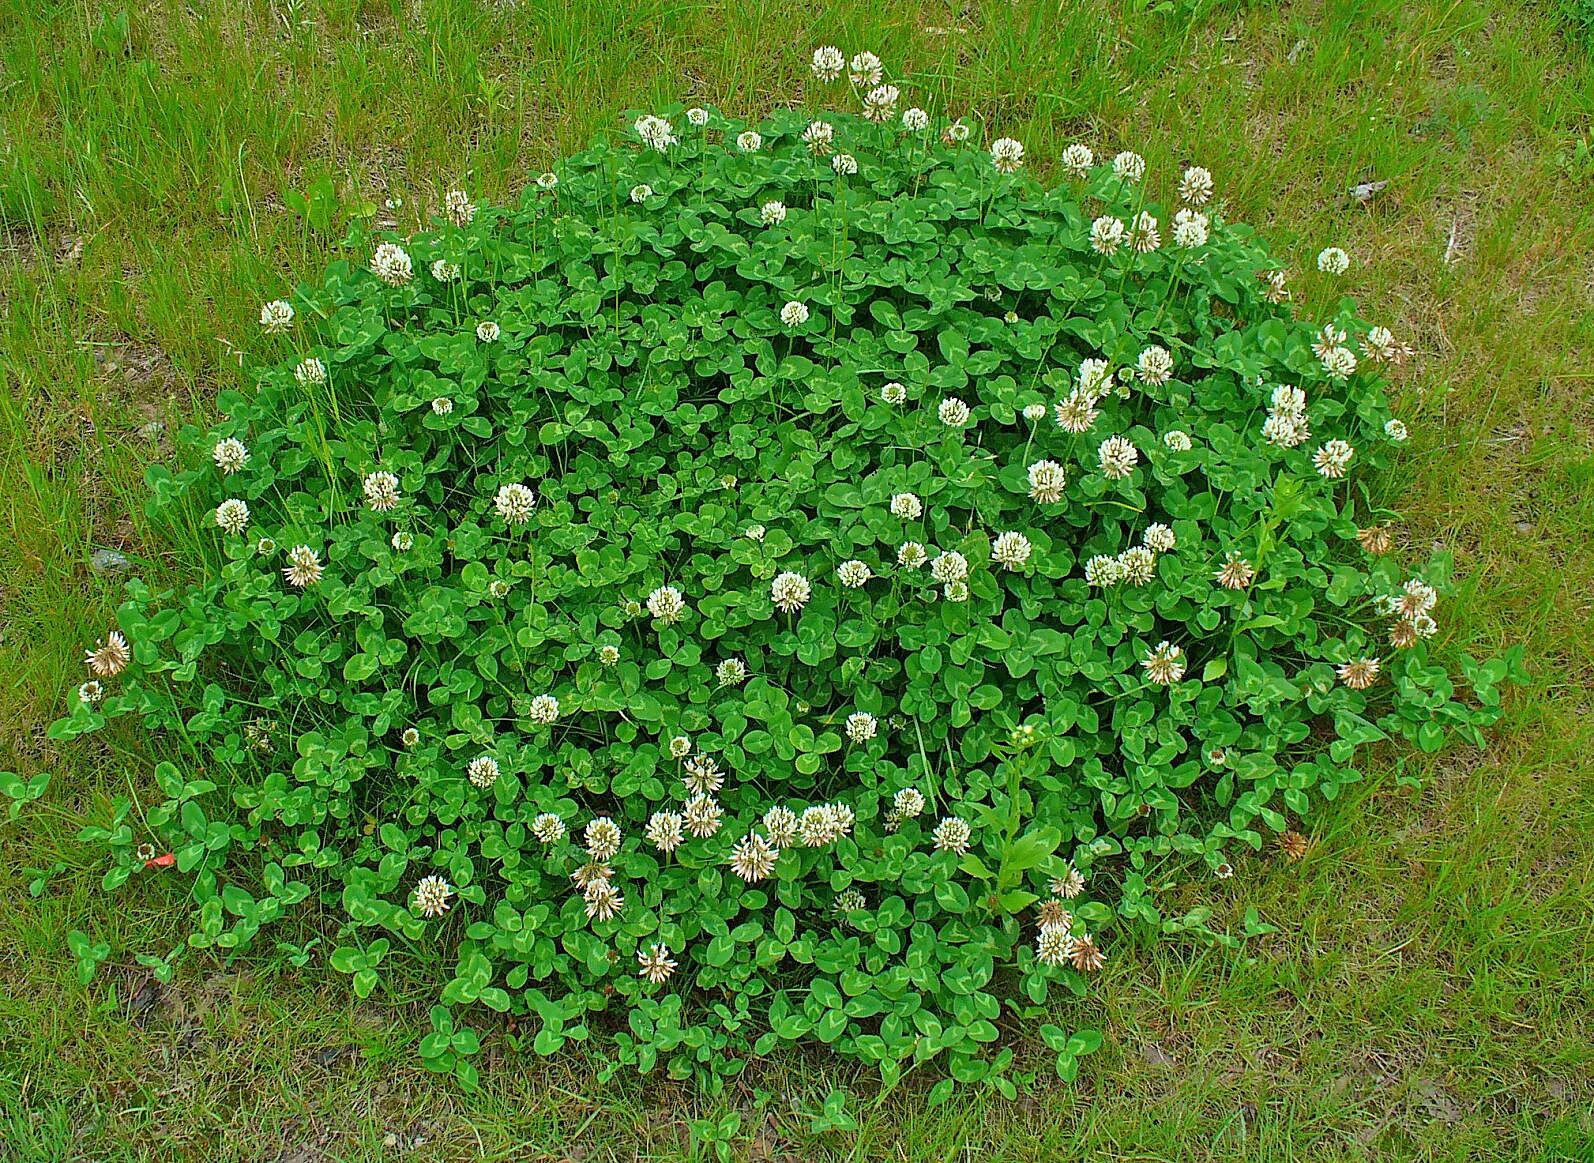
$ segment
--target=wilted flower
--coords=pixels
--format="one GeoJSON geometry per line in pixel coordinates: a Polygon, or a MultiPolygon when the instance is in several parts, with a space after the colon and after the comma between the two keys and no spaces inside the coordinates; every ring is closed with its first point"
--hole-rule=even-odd
{"type": "Polygon", "coordinates": [[[1387,526],[1375,526],[1357,529],[1357,539],[1364,551],[1375,556],[1380,556],[1388,553],[1392,546],[1391,529],[1387,526]]]}
{"type": "Polygon", "coordinates": [[[1016,173],[1023,166],[1024,146],[1015,139],[1003,137],[996,140],[992,145],[991,151],[992,163],[997,171],[1004,174],[1016,173]]]}
{"type": "Polygon", "coordinates": [[[521,525],[530,521],[537,497],[531,488],[521,483],[516,482],[501,486],[496,492],[494,502],[496,511],[509,525],[521,525]]]}
{"type": "Polygon", "coordinates": [[[446,914],[450,907],[450,900],[455,892],[443,877],[431,875],[421,879],[417,884],[412,894],[411,905],[414,911],[427,918],[437,918],[446,914]]]}
{"type": "Polygon", "coordinates": [[[1319,270],[1334,276],[1343,275],[1348,270],[1350,263],[1349,255],[1342,249],[1338,247],[1328,247],[1321,251],[1317,257],[1317,265],[1319,270]]]}
{"type": "Polygon", "coordinates": [[[1060,899],[1049,899],[1041,901],[1038,911],[1038,921],[1040,930],[1054,929],[1066,932],[1071,929],[1075,919],[1060,899]]]}
{"type": "Polygon", "coordinates": [[[1129,476],[1138,462],[1139,456],[1138,451],[1130,441],[1123,437],[1115,435],[1104,440],[1098,448],[1098,460],[1103,475],[1110,479],[1122,479],[1129,476]]]}
{"type": "Polygon", "coordinates": [[[1114,175],[1122,180],[1130,182],[1137,182],[1143,177],[1145,169],[1145,160],[1139,155],[1131,151],[1124,151],[1116,154],[1112,161],[1112,167],[1114,175]]]}
{"type": "Polygon", "coordinates": [[[282,570],[286,579],[294,587],[303,588],[318,583],[323,574],[318,552],[305,545],[298,545],[289,550],[287,556],[290,564],[282,570]]]}
{"type": "Polygon", "coordinates": [[[651,616],[666,624],[672,624],[680,618],[686,607],[683,594],[675,586],[665,585],[651,591],[646,602],[647,609],[651,616]]]}
{"type": "Polygon", "coordinates": [[[1022,567],[1031,555],[1031,544],[1027,537],[1021,533],[1013,531],[1006,531],[998,534],[992,545],[992,559],[1008,570],[1016,570],[1022,567]]]}
{"type": "Polygon", "coordinates": [[[934,847],[939,850],[952,852],[959,855],[967,853],[972,834],[969,824],[959,816],[949,816],[941,819],[933,833],[934,847]]]}
{"type": "Polygon", "coordinates": [[[1105,963],[1105,957],[1089,933],[1081,933],[1070,938],[1069,958],[1076,970],[1087,973],[1099,971],[1105,963]]]}
{"type": "Polygon", "coordinates": [[[899,565],[908,569],[918,569],[924,564],[928,556],[925,546],[917,541],[906,541],[898,549],[897,560],[899,565]]]}
{"type": "Polygon", "coordinates": [[[1076,143],[1068,146],[1061,153],[1060,160],[1063,171],[1067,177],[1077,180],[1085,178],[1094,163],[1093,152],[1083,144],[1076,143]]]}
{"type": "Polygon", "coordinates": [[[851,559],[840,564],[837,570],[838,579],[845,588],[860,588],[866,584],[872,576],[872,572],[867,564],[858,559],[851,559]]]}
{"type": "Polygon", "coordinates": [[[1156,684],[1166,685],[1180,681],[1186,670],[1182,649],[1164,640],[1148,651],[1142,663],[1149,680],[1156,684]]]}
{"type": "Polygon", "coordinates": [[[413,264],[408,254],[400,247],[392,243],[383,243],[375,248],[370,265],[371,272],[382,282],[392,287],[400,287],[410,282],[413,276],[413,264]]]}
{"type": "Polygon", "coordinates": [[[1030,465],[1027,471],[1029,486],[1029,494],[1032,500],[1042,504],[1053,504],[1062,499],[1066,485],[1066,473],[1062,466],[1052,460],[1041,460],[1030,465]]]}
{"type": "Polygon", "coordinates": [[[1370,686],[1377,680],[1380,670],[1380,660],[1375,657],[1363,657],[1341,665],[1336,672],[1343,683],[1351,689],[1362,690],[1370,686]]]}
{"type": "Polygon", "coordinates": [[[225,475],[229,475],[241,469],[249,460],[249,453],[245,445],[235,438],[227,438],[217,443],[213,451],[213,460],[219,470],[225,475]]]}
{"type": "Polygon", "coordinates": [[[814,76],[822,81],[834,81],[841,75],[845,64],[843,55],[839,49],[833,46],[822,46],[814,51],[811,66],[814,76]]]}
{"type": "Polygon", "coordinates": [[[795,328],[807,322],[810,316],[809,309],[802,303],[795,301],[790,301],[785,304],[780,313],[780,320],[786,327],[795,328]]]}
{"type": "Polygon", "coordinates": [[[269,334],[283,333],[291,327],[294,316],[294,310],[290,303],[281,299],[268,302],[262,306],[259,319],[261,327],[269,334]]]}
{"type": "Polygon", "coordinates": [[[1202,167],[1189,167],[1184,171],[1179,184],[1178,193],[1181,200],[1193,206],[1203,205],[1210,199],[1214,186],[1210,172],[1202,167]]]}
{"type": "Polygon", "coordinates": [[[1228,551],[1223,564],[1214,576],[1214,580],[1222,587],[1235,590],[1243,589],[1250,585],[1254,577],[1254,570],[1251,564],[1236,551],[1228,551]]]}
{"type": "Polygon", "coordinates": [[[1278,304],[1286,301],[1291,297],[1286,285],[1287,272],[1283,269],[1258,271],[1257,278],[1263,284],[1262,297],[1266,302],[1278,304]]]}
{"type": "Polygon", "coordinates": [[[811,598],[811,586],[807,578],[797,572],[787,571],[776,576],[771,585],[771,597],[774,604],[781,612],[791,613],[801,609],[811,598]]]}
{"type": "Polygon", "coordinates": [[[670,978],[678,964],[671,958],[669,947],[660,943],[653,943],[644,950],[638,949],[639,976],[655,985],[662,984],[670,978]]]}
{"type": "Polygon", "coordinates": [[[229,534],[242,535],[247,528],[250,515],[247,504],[242,499],[230,498],[223,501],[215,510],[214,519],[217,526],[229,534]]]}

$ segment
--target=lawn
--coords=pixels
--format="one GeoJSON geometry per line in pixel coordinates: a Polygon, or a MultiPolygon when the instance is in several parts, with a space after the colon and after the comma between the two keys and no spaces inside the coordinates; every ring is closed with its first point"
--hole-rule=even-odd
{"type": "Polygon", "coordinates": [[[391,0],[133,6],[0,2],[0,514],[0,769],[52,775],[48,792],[0,829],[0,1159],[675,1159],[695,1156],[689,1123],[710,1119],[738,1159],[854,1158],[1365,1159],[1594,1159],[1594,810],[1587,764],[1594,679],[1594,376],[1586,358],[1594,341],[1594,56],[1556,9],[1490,1],[1173,3],[1164,14],[1108,3],[923,5],[617,4],[391,0]],[[1484,750],[1379,754],[1372,777],[1305,822],[1309,846],[1298,862],[1270,847],[1224,881],[1169,885],[1170,912],[1205,906],[1236,931],[1249,908],[1275,929],[1231,952],[1176,938],[1139,950],[1119,944],[1089,996],[1060,1008],[1060,1023],[1107,1033],[1072,1087],[1056,1082],[1038,1045],[1024,1045],[1040,1080],[1015,1103],[979,1094],[928,1110],[919,1078],[882,1097],[864,1072],[813,1055],[777,1057],[714,1097],[654,1077],[602,1080],[579,1054],[544,1063],[496,1025],[474,1095],[421,1070],[413,1052],[434,987],[400,979],[365,1003],[325,969],[314,923],[294,924],[231,963],[196,953],[161,987],[136,960],[180,941],[189,911],[175,881],[149,877],[106,897],[100,851],[75,839],[161,757],[160,743],[131,728],[61,747],[46,738],[121,592],[110,549],[157,577],[175,560],[144,517],[144,466],[176,457],[173,434],[188,418],[205,419],[257,344],[259,307],[334,258],[350,212],[409,231],[456,186],[495,203],[632,110],[696,100],[751,117],[801,97],[809,52],[822,42],[876,50],[924,100],[1022,140],[1042,175],[1069,141],[1142,152],[1157,173],[1196,163],[1212,170],[1231,218],[1256,224],[1291,266],[1300,310],[1326,314],[1342,291],[1418,348],[1393,390],[1414,436],[1396,470],[1377,483],[1382,502],[1405,513],[1401,543],[1452,552],[1462,590],[1440,625],[1440,657],[1496,654],[1521,643],[1529,672],[1484,750]],[[110,944],[110,958],[86,988],[66,947],[73,928],[110,944]],[[1330,244],[1353,256],[1351,274],[1333,285],[1312,262],[1330,244]],[[815,1130],[827,1094],[848,1090],[847,1126],[815,1130]]]}

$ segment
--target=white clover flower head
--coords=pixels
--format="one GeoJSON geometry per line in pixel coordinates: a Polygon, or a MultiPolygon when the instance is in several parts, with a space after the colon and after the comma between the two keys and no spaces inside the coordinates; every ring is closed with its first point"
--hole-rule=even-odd
{"type": "Polygon", "coordinates": [[[430,269],[433,279],[439,282],[444,283],[456,281],[460,278],[461,272],[460,264],[439,258],[433,262],[430,269]]]}
{"type": "Polygon", "coordinates": [[[401,745],[407,749],[413,748],[419,744],[421,740],[421,734],[417,727],[409,726],[402,732],[400,737],[401,745]]]}
{"type": "Polygon", "coordinates": [[[923,512],[923,505],[921,500],[917,495],[910,492],[896,493],[890,499],[890,513],[899,518],[911,520],[919,518],[923,512]]]}
{"type": "Polygon", "coordinates": [[[1384,424],[1384,431],[1387,438],[1396,443],[1405,443],[1409,438],[1409,432],[1404,422],[1397,418],[1391,418],[1384,424]]]}
{"type": "Polygon", "coordinates": [[[915,570],[923,566],[928,557],[927,551],[924,545],[916,541],[907,541],[900,546],[897,555],[897,562],[902,567],[915,570]]]}
{"type": "Polygon", "coordinates": [[[1357,366],[1356,356],[1349,348],[1337,347],[1328,352],[1321,360],[1325,372],[1333,379],[1344,380],[1354,373],[1357,366]]]}
{"type": "Polygon", "coordinates": [[[1335,276],[1343,275],[1348,271],[1350,264],[1350,259],[1346,251],[1339,247],[1333,246],[1324,249],[1317,255],[1317,266],[1319,271],[1335,276]]]}
{"type": "Polygon", "coordinates": [[[560,704],[555,696],[548,694],[539,694],[531,699],[525,717],[532,723],[543,725],[550,725],[558,720],[560,709],[560,704]]]}
{"type": "Polygon", "coordinates": [[[1143,350],[1137,359],[1136,372],[1140,381],[1149,386],[1156,386],[1166,383],[1172,378],[1173,366],[1173,357],[1164,347],[1153,345],[1143,350]]]}
{"type": "Polygon", "coordinates": [[[885,384],[881,390],[881,397],[883,402],[889,405],[896,406],[905,403],[907,398],[907,388],[899,382],[893,381],[885,384]]]}
{"type": "Polygon", "coordinates": [[[654,985],[663,984],[671,977],[677,966],[677,962],[671,958],[669,947],[661,943],[652,943],[645,950],[638,948],[639,976],[654,985]]]}
{"type": "Polygon", "coordinates": [[[947,144],[960,144],[966,142],[971,134],[971,127],[960,119],[948,126],[944,133],[944,139],[947,144]]]}
{"type": "Polygon", "coordinates": [[[1129,548],[1118,556],[1118,571],[1123,581],[1133,585],[1140,586],[1148,584],[1154,576],[1156,559],[1156,553],[1149,548],[1143,545],[1129,548]]]}
{"type": "Polygon", "coordinates": [[[900,818],[913,818],[919,816],[926,808],[926,799],[922,792],[915,787],[910,786],[899,789],[893,796],[893,809],[900,818]]]}
{"type": "Polygon", "coordinates": [[[838,175],[849,176],[857,174],[858,170],[858,162],[853,155],[845,153],[837,153],[831,157],[832,168],[838,175]]]}
{"type": "Polygon", "coordinates": [[[810,316],[809,310],[806,305],[796,301],[788,301],[781,310],[780,317],[782,324],[789,328],[798,328],[807,322],[810,316]]]}
{"type": "Polygon", "coordinates": [[[748,671],[745,664],[740,658],[732,658],[721,661],[716,668],[716,677],[718,684],[722,687],[739,685],[746,679],[748,671]]]}
{"type": "Polygon", "coordinates": [[[771,843],[778,847],[787,847],[797,840],[799,823],[797,815],[784,805],[777,805],[767,810],[761,820],[771,843]]]}
{"type": "Polygon", "coordinates": [[[566,834],[566,825],[556,813],[544,812],[537,815],[532,821],[531,830],[535,839],[545,845],[550,845],[563,839],[566,834]]]}
{"type": "Polygon", "coordinates": [[[735,843],[731,851],[728,862],[732,871],[745,882],[752,883],[765,879],[773,872],[780,851],[762,836],[756,832],[751,832],[735,843]]]}
{"type": "Polygon", "coordinates": [[[1261,434],[1266,442],[1278,447],[1291,448],[1296,447],[1310,438],[1310,429],[1306,414],[1276,411],[1270,413],[1264,421],[1261,430],[1261,434]]]}
{"type": "Polygon", "coordinates": [[[1172,237],[1176,246],[1187,249],[1197,248],[1205,245],[1209,238],[1209,221],[1205,215],[1189,209],[1181,209],[1174,215],[1172,237]]]}
{"type": "Polygon", "coordinates": [[[1054,504],[1062,499],[1066,485],[1066,472],[1060,464],[1051,460],[1041,460],[1031,464],[1027,471],[1030,498],[1040,504],[1054,504]]]}
{"type": "Polygon", "coordinates": [[[245,445],[235,438],[227,438],[217,443],[212,454],[214,462],[223,475],[229,475],[242,469],[249,459],[249,452],[245,445]]]}
{"type": "Polygon", "coordinates": [[[638,118],[633,124],[633,128],[647,148],[663,153],[678,141],[672,127],[667,120],[651,114],[647,114],[638,118]]]}
{"type": "Polygon", "coordinates": [[[552,171],[540,173],[535,180],[535,183],[540,190],[547,191],[551,191],[557,188],[559,181],[557,175],[552,171]]]}
{"type": "Polygon", "coordinates": [[[1148,651],[1142,662],[1147,678],[1152,682],[1159,685],[1168,685],[1179,681],[1184,675],[1186,668],[1183,653],[1181,648],[1163,640],[1148,651]]]}
{"type": "Polygon", "coordinates": [[[1084,573],[1087,584],[1093,587],[1105,587],[1115,585],[1123,580],[1123,567],[1119,559],[1113,556],[1098,554],[1088,559],[1085,564],[1084,573]]]}
{"type": "Polygon", "coordinates": [[[798,822],[798,834],[805,847],[821,847],[837,838],[836,822],[831,812],[824,806],[810,806],[803,811],[798,822]]]}
{"type": "Polygon", "coordinates": [[[903,128],[909,132],[921,132],[929,126],[929,116],[926,111],[917,107],[910,107],[903,112],[902,121],[903,128]]]}
{"type": "Polygon", "coordinates": [[[1115,217],[1103,215],[1093,221],[1090,232],[1090,246],[1096,253],[1106,256],[1116,253],[1123,243],[1126,233],[1125,223],[1115,217]]]}
{"type": "Polygon", "coordinates": [[[1376,363],[1386,363],[1401,364],[1414,353],[1409,345],[1396,340],[1390,329],[1382,326],[1373,326],[1362,339],[1362,350],[1364,357],[1376,363]]]}
{"type": "Polygon", "coordinates": [[[531,520],[536,501],[536,493],[524,483],[514,482],[500,486],[495,495],[494,504],[497,514],[512,526],[523,525],[531,520]]]}
{"type": "Polygon", "coordinates": [[[635,204],[641,204],[654,194],[653,188],[645,183],[639,183],[631,188],[629,192],[630,201],[635,204]]]}
{"type": "Polygon", "coordinates": [[[971,829],[968,823],[960,817],[954,815],[942,818],[934,830],[933,837],[934,847],[938,850],[960,855],[965,854],[968,850],[972,835],[971,829]]]}
{"type": "Polygon", "coordinates": [[[938,418],[943,425],[953,428],[960,428],[968,424],[971,417],[971,410],[965,402],[957,397],[947,397],[940,402],[937,411],[938,418]]]}
{"type": "Polygon", "coordinates": [[[289,584],[301,589],[318,583],[323,574],[318,552],[306,545],[298,545],[289,550],[287,556],[290,564],[282,571],[289,584]]]}
{"type": "Polygon", "coordinates": [[[711,837],[717,833],[721,827],[723,811],[718,802],[709,795],[699,794],[688,799],[683,809],[683,819],[687,829],[693,836],[702,839],[711,837]]]}
{"type": "Polygon", "coordinates": [[[860,744],[875,738],[878,731],[878,722],[874,715],[864,712],[856,712],[849,715],[845,724],[845,730],[849,740],[855,744],[860,744]]]}
{"type": "Polygon", "coordinates": [[[510,593],[510,583],[502,579],[493,579],[488,586],[488,592],[491,597],[495,599],[501,599],[505,597],[510,593]]]}
{"type": "Polygon", "coordinates": [[[619,827],[610,817],[600,816],[592,819],[586,826],[583,833],[585,848],[594,861],[604,862],[612,858],[619,850],[622,837],[619,827]]]}
{"type": "Polygon", "coordinates": [[[1166,553],[1175,548],[1177,541],[1174,531],[1167,525],[1159,522],[1148,525],[1142,536],[1143,544],[1154,553],[1166,553]]]}
{"type": "Polygon", "coordinates": [[[413,265],[410,256],[398,245],[391,243],[382,243],[376,247],[370,265],[370,271],[382,282],[391,287],[401,287],[409,283],[413,277],[413,265]]]}
{"type": "Polygon", "coordinates": [[[1174,429],[1166,433],[1163,438],[1164,445],[1170,450],[1176,452],[1189,452],[1193,446],[1190,436],[1182,430],[1174,429]]]}
{"type": "Polygon", "coordinates": [[[931,576],[935,581],[943,583],[966,580],[969,574],[969,563],[964,555],[955,550],[944,552],[935,557],[931,563],[931,576]]]}
{"type": "Polygon", "coordinates": [[[896,106],[900,96],[898,87],[887,84],[874,87],[866,93],[863,99],[863,115],[866,120],[883,124],[894,118],[896,106]]]}
{"type": "Polygon", "coordinates": [[[295,379],[300,385],[305,387],[318,386],[326,383],[328,376],[326,366],[322,360],[316,357],[308,357],[299,363],[294,370],[295,379]]]}
{"type": "Polygon", "coordinates": [[[1006,531],[998,534],[992,545],[992,559],[1002,565],[1004,569],[1011,571],[1020,569],[1028,560],[1032,551],[1031,543],[1024,534],[1014,531],[1006,531]]]}
{"type": "Polygon", "coordinates": [[[294,317],[294,309],[290,303],[285,300],[278,299],[266,303],[262,306],[259,319],[261,328],[269,334],[277,334],[285,332],[291,327],[294,317]]]}
{"type": "Polygon", "coordinates": [[[854,85],[860,87],[870,87],[879,85],[883,75],[883,67],[880,58],[872,52],[863,51],[854,55],[849,63],[849,78],[854,85]]]}
{"type": "Polygon", "coordinates": [[[1051,967],[1061,967],[1069,962],[1072,945],[1072,939],[1064,927],[1042,926],[1038,934],[1035,947],[1036,959],[1040,964],[1051,967]]]}
{"type": "Polygon", "coordinates": [[[1355,452],[1354,448],[1346,441],[1339,439],[1331,439],[1320,446],[1314,455],[1313,462],[1318,473],[1327,479],[1338,479],[1345,476],[1355,452]]]}
{"type": "Polygon", "coordinates": [[[1130,221],[1127,240],[1129,247],[1137,253],[1150,253],[1161,247],[1161,237],[1157,218],[1146,211],[1141,211],[1130,221]]]}
{"type": "Polygon", "coordinates": [[[466,771],[469,782],[478,788],[487,789],[493,786],[501,775],[500,765],[493,757],[484,755],[471,760],[466,771]]]}
{"type": "Polygon", "coordinates": [[[802,140],[812,154],[818,155],[830,153],[834,135],[833,127],[827,122],[815,120],[806,127],[802,135],[802,140]]]}
{"type": "Polygon", "coordinates": [[[1214,185],[1211,172],[1202,167],[1193,166],[1186,169],[1181,178],[1178,189],[1179,199],[1192,206],[1203,206],[1212,196],[1214,185]]]}
{"type": "Polygon", "coordinates": [[[1145,171],[1145,161],[1140,155],[1132,151],[1123,151],[1114,156],[1111,163],[1114,175],[1125,182],[1137,182],[1141,180],[1145,171]]]}
{"type": "Polygon", "coordinates": [[[1078,390],[1081,394],[1093,401],[1103,396],[1111,387],[1113,375],[1109,361],[1097,358],[1086,358],[1081,363],[1077,379],[1078,390]]]}
{"type": "Polygon", "coordinates": [[[411,901],[412,910],[426,918],[433,919],[442,917],[449,911],[454,891],[444,878],[434,875],[430,875],[420,880],[413,891],[411,901]]]}
{"type": "Polygon", "coordinates": [[[607,921],[614,919],[624,909],[624,894],[608,880],[599,878],[589,883],[583,891],[586,914],[590,920],[607,921]]]}
{"type": "Polygon", "coordinates": [[[131,660],[131,651],[126,637],[119,631],[111,631],[104,640],[97,640],[94,649],[85,651],[85,663],[91,674],[100,677],[113,677],[122,672],[131,660]]]}
{"type": "Polygon", "coordinates": [[[1255,576],[1254,567],[1237,551],[1229,551],[1226,555],[1222,566],[1214,575],[1214,582],[1225,588],[1235,590],[1243,589],[1250,585],[1255,576]]]}
{"type": "Polygon", "coordinates": [[[276,546],[274,540],[268,537],[262,537],[257,540],[255,547],[256,554],[260,556],[269,556],[275,552],[276,546]]]}
{"type": "Polygon", "coordinates": [[[811,598],[811,584],[802,574],[791,571],[785,571],[776,576],[771,583],[771,598],[776,608],[785,613],[793,613],[803,608],[811,598]]]}
{"type": "Polygon", "coordinates": [[[1087,177],[1094,163],[1094,155],[1088,147],[1078,142],[1064,148],[1060,157],[1061,165],[1066,176],[1076,181],[1087,177]]]}
{"type": "Polygon", "coordinates": [[[1034,402],[1025,406],[1022,411],[1023,418],[1033,424],[1044,419],[1047,413],[1047,408],[1044,403],[1034,402]]]}
{"type": "Polygon", "coordinates": [[[761,134],[753,130],[747,130],[740,133],[736,139],[737,148],[743,152],[757,152],[761,149],[763,142],[761,134]]]}
{"type": "Polygon", "coordinates": [[[672,737],[669,743],[668,748],[671,757],[678,760],[686,758],[691,753],[691,742],[689,737],[682,735],[672,737]]]}
{"type": "Polygon", "coordinates": [[[250,515],[247,504],[242,499],[230,498],[223,501],[215,510],[214,519],[217,526],[225,532],[232,535],[242,535],[248,526],[250,515]]]}
{"type": "Polygon", "coordinates": [[[389,512],[397,506],[399,499],[399,480],[393,473],[385,471],[377,471],[369,474],[362,480],[362,491],[368,507],[374,512],[389,512]]]}
{"type": "Polygon", "coordinates": [[[845,66],[845,59],[840,50],[834,46],[827,45],[816,49],[813,53],[811,67],[814,76],[821,81],[829,82],[840,78],[845,66]]]}
{"type": "Polygon", "coordinates": [[[663,585],[651,591],[646,601],[646,608],[652,617],[667,625],[678,621],[686,609],[684,597],[680,590],[671,585],[663,585]]]}
{"type": "Polygon", "coordinates": [[[688,123],[695,127],[704,127],[708,123],[709,114],[706,109],[699,107],[694,107],[687,110],[685,115],[688,123]]]}
{"type": "Polygon", "coordinates": [[[955,603],[960,603],[968,601],[971,592],[966,581],[955,580],[947,582],[943,587],[942,595],[945,600],[955,603]]]}
{"type": "Polygon", "coordinates": [[[853,589],[862,588],[873,576],[870,567],[862,561],[857,559],[849,559],[838,566],[837,573],[838,579],[843,587],[853,589]]]}
{"type": "Polygon", "coordinates": [[[462,228],[469,225],[474,219],[477,208],[470,200],[466,192],[461,190],[453,190],[445,193],[444,204],[445,214],[456,227],[462,228]]]}
{"type": "Polygon", "coordinates": [[[98,703],[104,698],[104,688],[100,682],[91,679],[84,682],[77,688],[77,696],[80,702],[89,707],[98,703]]]}
{"type": "Polygon", "coordinates": [[[1139,459],[1139,452],[1131,442],[1122,436],[1115,435],[1107,438],[1098,446],[1098,460],[1103,475],[1109,479],[1115,480],[1127,478],[1134,469],[1139,459]]]}
{"type": "Polygon", "coordinates": [[[406,531],[398,531],[393,534],[390,542],[393,549],[400,552],[406,552],[414,547],[414,538],[412,534],[406,531]]]}
{"type": "Polygon", "coordinates": [[[499,324],[490,320],[480,322],[477,326],[476,333],[478,340],[484,343],[491,343],[500,339],[501,331],[499,324]]]}
{"type": "Polygon", "coordinates": [[[1270,411],[1289,415],[1297,415],[1305,412],[1307,403],[1304,391],[1296,386],[1280,384],[1276,386],[1271,394],[1269,406],[1270,411]]]}
{"type": "Polygon", "coordinates": [[[1015,174],[1024,165],[1024,146],[1015,139],[1004,137],[993,142],[991,149],[992,166],[1001,174],[1015,174]]]}
{"type": "Polygon", "coordinates": [[[644,830],[644,838],[661,851],[667,853],[673,852],[684,841],[683,820],[680,814],[672,811],[661,811],[652,813],[644,830]]]}
{"type": "Polygon", "coordinates": [[[451,414],[454,408],[454,403],[452,399],[448,397],[435,397],[431,403],[431,408],[434,414],[440,416],[445,416],[451,414]]]}
{"type": "Polygon", "coordinates": [[[761,223],[766,226],[781,224],[787,216],[787,207],[779,200],[768,200],[761,205],[759,214],[761,223]]]}
{"type": "Polygon", "coordinates": [[[756,542],[762,542],[766,536],[767,530],[762,524],[755,524],[750,526],[745,530],[744,534],[747,538],[756,542]]]}
{"type": "Polygon", "coordinates": [[[608,668],[617,665],[621,659],[621,650],[612,644],[605,644],[599,647],[597,656],[600,663],[608,668]]]}

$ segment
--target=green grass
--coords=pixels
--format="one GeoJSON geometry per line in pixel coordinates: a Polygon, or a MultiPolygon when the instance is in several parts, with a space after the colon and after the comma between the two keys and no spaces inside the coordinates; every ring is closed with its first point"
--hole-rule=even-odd
{"type": "MultiPolygon", "coordinates": [[[[145,3],[119,23],[117,6],[2,0],[0,41],[0,768],[54,773],[50,792],[0,832],[0,1159],[342,1159],[403,1158],[690,1158],[687,1120],[740,1113],[735,1158],[1303,1159],[1594,1159],[1594,959],[1590,955],[1594,822],[1590,801],[1594,491],[1594,171],[1565,163],[1594,115],[1594,65],[1549,7],[1474,0],[1188,4],[1166,17],[1101,3],[931,5],[712,3],[145,3]],[[1259,853],[1229,882],[1170,886],[1170,910],[1207,904],[1231,924],[1251,905],[1278,931],[1231,954],[1173,940],[1142,950],[1117,945],[1096,989],[1061,1024],[1100,1024],[1108,1039],[1072,1089],[1044,1082],[1015,1104],[977,1097],[927,1111],[917,1082],[876,1102],[867,1079],[815,1055],[770,1062],[715,1099],[654,1078],[596,1082],[596,1063],[574,1055],[545,1065],[497,1028],[475,1096],[419,1071],[413,1053],[425,982],[358,1004],[318,961],[296,970],[270,940],[232,964],[191,956],[155,1006],[138,1010],[139,953],[165,954],[180,938],[187,910],[177,881],[148,877],[107,899],[96,852],[74,838],[117,794],[148,793],[160,741],[122,730],[59,750],[44,737],[118,597],[119,583],[87,568],[95,547],[121,548],[152,576],[171,567],[143,518],[142,467],[173,456],[171,431],[240,379],[238,354],[258,342],[258,306],[333,257],[342,232],[309,230],[284,197],[330,175],[345,206],[371,202],[406,230],[453,185],[499,200],[629,109],[693,98],[747,114],[800,98],[812,46],[872,47],[941,109],[970,112],[1044,161],[1070,140],[1142,151],[1161,181],[1187,161],[1211,167],[1231,217],[1257,224],[1294,269],[1301,310],[1326,315],[1338,290],[1310,268],[1322,245],[1343,244],[1358,263],[1341,286],[1424,353],[1396,390],[1414,442],[1383,498],[1408,513],[1402,540],[1453,550],[1464,593],[1443,608],[1443,649],[1488,654],[1523,642],[1532,675],[1484,752],[1380,756],[1374,778],[1305,823],[1313,847],[1300,864],[1259,853]],[[861,1129],[813,1136],[808,1118],[834,1086],[852,1088],[861,1129]],[[74,927],[111,943],[112,958],[85,990],[64,941],[74,927]],[[1391,183],[1364,206],[1345,190],[1372,178],[1391,183]]],[[[316,935],[310,923],[277,935],[301,944],[316,935]]]]}

